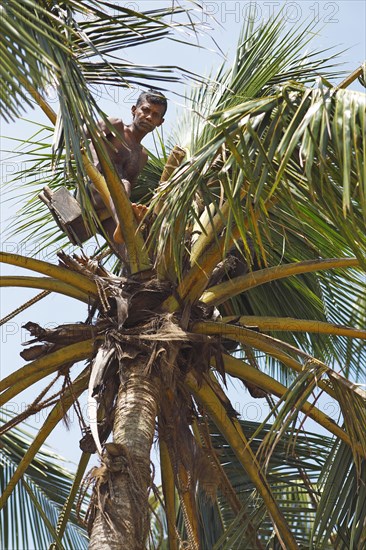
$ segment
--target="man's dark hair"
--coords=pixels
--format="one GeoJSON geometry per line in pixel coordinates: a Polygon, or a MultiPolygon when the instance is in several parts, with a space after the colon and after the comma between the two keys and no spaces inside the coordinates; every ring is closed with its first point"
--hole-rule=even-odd
{"type": "Polygon", "coordinates": [[[136,103],[136,107],[137,107],[144,101],[154,104],[162,105],[165,109],[163,113],[163,115],[164,115],[167,109],[167,98],[160,92],[156,90],[150,89],[145,92],[142,92],[139,96],[136,103]]]}

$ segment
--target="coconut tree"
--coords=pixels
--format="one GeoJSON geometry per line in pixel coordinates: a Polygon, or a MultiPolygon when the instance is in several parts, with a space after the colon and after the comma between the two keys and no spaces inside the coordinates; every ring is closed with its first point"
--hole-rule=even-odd
{"type": "MultiPolygon", "coordinates": [[[[151,207],[145,219],[138,223],[95,124],[97,108],[86,84],[104,79],[115,82],[117,69],[104,55],[124,42],[117,30],[121,17],[109,18],[91,2],[85,4],[95,19],[82,23],[72,16],[77,7],[68,1],[62,10],[31,7],[41,28],[36,59],[19,41],[5,50],[19,61],[8,74],[9,94],[3,104],[9,117],[17,111],[18,94],[30,93],[55,126],[53,159],[66,161],[67,173],[57,167],[48,180],[50,187],[65,184],[79,187],[86,225],[97,226],[85,189],[86,174],[94,182],[108,206],[112,196],[127,251],[123,272],[104,260],[114,254],[107,247],[92,258],[60,252],[58,265],[16,254],[1,254],[0,261],[37,272],[43,277],[3,277],[2,286],[25,286],[63,294],[88,305],[88,320],[47,330],[30,321],[26,326],[37,344],[22,353],[28,364],[6,377],[0,384],[1,405],[54,372],[65,381],[57,395],[48,397],[54,378],[19,421],[36,410],[52,406],[47,419],[23,457],[2,495],[2,507],[31,464],[46,438],[84,392],[89,392],[90,429],[85,425],[77,480],[82,478],[90,453],[98,452],[101,464],[88,474],[94,491],[85,520],[90,532],[90,548],[143,548],[148,545],[151,509],[155,515],[155,529],[168,538],[158,547],[179,548],[185,543],[191,548],[263,548],[272,540],[274,548],[355,548],[364,544],[365,393],[357,383],[365,369],[364,291],[365,249],[365,95],[348,90],[349,79],[334,87],[333,58],[304,53],[308,28],[286,33],[280,18],[255,27],[249,22],[243,29],[233,67],[222,66],[210,81],[194,88],[169,154],[161,159],[153,156],[135,192],[151,207]],[[253,396],[268,400],[270,416],[258,426],[239,420],[226,392],[229,376],[242,380],[253,396]],[[159,445],[162,487],[153,505],[148,499],[153,484],[149,453],[156,435],[159,445]],[[59,86],[60,110],[56,116],[39,92],[50,81],[59,86]],[[342,416],[337,423],[320,409],[324,399],[338,404],[342,416]],[[330,433],[328,438],[305,431],[302,423],[307,416],[330,433]],[[89,162],[89,134],[102,165],[102,175],[89,162]],[[73,364],[86,359],[87,365],[77,377],[73,373],[73,364]],[[102,22],[111,24],[108,39],[100,40],[102,22]],[[90,64],[93,53],[101,58],[90,64]]],[[[138,32],[147,40],[167,30],[158,14],[142,15],[138,32]]],[[[74,485],[55,531],[54,546],[61,545],[65,524],[78,488],[74,485]]],[[[29,142],[37,158],[33,171],[48,159],[39,153],[44,144],[37,138],[29,142]]],[[[40,203],[32,196],[33,230],[40,225],[40,203]]],[[[2,428],[4,433],[15,424],[13,420],[2,428]]],[[[16,13],[16,6],[9,2],[11,17],[16,13]]],[[[364,75],[361,67],[353,78],[364,75]]]]}

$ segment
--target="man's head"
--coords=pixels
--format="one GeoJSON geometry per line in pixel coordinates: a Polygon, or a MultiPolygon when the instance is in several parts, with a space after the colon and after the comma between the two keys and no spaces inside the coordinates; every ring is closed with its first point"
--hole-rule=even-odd
{"type": "Polygon", "coordinates": [[[164,121],[164,115],[167,109],[167,98],[161,93],[154,90],[149,90],[146,92],[141,93],[137,100],[136,105],[132,107],[133,123],[139,130],[147,133],[153,131],[155,128],[160,126],[164,121]]]}
{"type": "Polygon", "coordinates": [[[167,100],[165,96],[160,92],[152,89],[150,89],[145,92],[142,92],[139,96],[136,103],[136,108],[140,105],[145,102],[156,105],[160,105],[164,107],[163,113],[161,114],[165,115],[167,108],[167,100]]]}

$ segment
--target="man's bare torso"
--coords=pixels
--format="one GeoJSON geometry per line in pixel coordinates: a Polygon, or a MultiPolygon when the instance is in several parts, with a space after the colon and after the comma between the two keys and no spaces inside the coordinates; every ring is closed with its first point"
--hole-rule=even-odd
{"type": "MultiPolygon", "coordinates": [[[[111,159],[121,179],[128,180],[132,187],[136,182],[139,175],[147,162],[147,154],[141,144],[133,140],[129,131],[129,127],[125,125],[121,119],[109,119],[115,129],[115,133],[110,130],[105,124],[101,128],[104,132],[108,141],[108,151],[111,159]]],[[[100,165],[94,148],[92,148],[93,158],[96,166],[100,171],[100,165]]]]}

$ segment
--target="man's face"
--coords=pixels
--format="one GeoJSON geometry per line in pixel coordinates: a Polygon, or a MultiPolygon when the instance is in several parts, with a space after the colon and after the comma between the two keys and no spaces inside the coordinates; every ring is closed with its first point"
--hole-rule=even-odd
{"type": "Polygon", "coordinates": [[[165,109],[163,105],[155,104],[144,100],[141,104],[132,107],[133,123],[136,128],[147,133],[151,132],[162,124],[164,120],[163,115],[165,109]]]}

